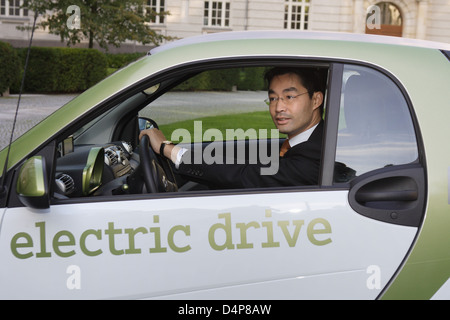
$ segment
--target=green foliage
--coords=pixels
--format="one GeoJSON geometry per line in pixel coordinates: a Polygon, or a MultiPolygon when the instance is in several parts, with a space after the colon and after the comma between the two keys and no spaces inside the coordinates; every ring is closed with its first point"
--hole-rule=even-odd
{"type": "Polygon", "coordinates": [[[264,67],[258,67],[256,68],[234,69],[228,69],[209,71],[204,72],[193,77],[182,83],[174,89],[178,91],[211,91],[215,90],[220,91],[231,91],[233,87],[239,90],[249,90],[254,91],[265,90],[264,75],[266,68],[264,67]]]}
{"type": "Polygon", "coordinates": [[[20,74],[20,61],[16,52],[9,43],[0,42],[0,94],[4,92],[14,83],[19,82],[20,74]]]}
{"type": "Polygon", "coordinates": [[[165,11],[157,12],[150,9],[147,0],[105,0],[101,1],[81,0],[61,0],[57,1],[39,0],[24,0],[23,6],[41,14],[42,19],[37,25],[60,37],[62,42],[66,42],[68,46],[73,45],[85,40],[89,41],[89,48],[93,48],[94,41],[103,49],[108,50],[109,45],[118,47],[127,40],[139,42],[143,44],[153,44],[157,45],[164,40],[171,40],[171,37],[164,36],[151,29],[150,24],[157,16],[163,17],[169,13],[165,11]],[[79,18],[80,25],[75,28],[71,22],[76,21],[75,17],[79,18]]]}
{"type": "Polygon", "coordinates": [[[264,75],[266,71],[267,67],[256,67],[254,68],[250,68],[242,69],[241,74],[240,80],[238,84],[238,90],[246,90],[257,91],[266,90],[265,86],[264,75]]]}
{"type": "Polygon", "coordinates": [[[136,53],[124,53],[114,54],[106,53],[107,63],[109,68],[119,69],[138,59],[142,57],[147,53],[143,52],[138,52],[136,53]]]}
{"type": "Polygon", "coordinates": [[[219,91],[231,91],[233,86],[236,86],[239,80],[239,69],[225,69],[223,70],[207,71],[200,74],[191,78],[177,86],[174,90],[185,91],[210,91],[214,90],[219,91]]]}
{"type": "MultiPolygon", "coordinates": [[[[32,47],[30,53],[28,68],[26,72],[24,91],[31,93],[70,93],[83,91],[103,79],[106,75],[107,61],[105,55],[98,51],[92,49],[70,48],[54,48],[32,47]]],[[[27,48],[17,50],[24,64],[27,50],[27,48]]],[[[17,83],[13,89],[17,92],[18,88],[17,83]]]]}

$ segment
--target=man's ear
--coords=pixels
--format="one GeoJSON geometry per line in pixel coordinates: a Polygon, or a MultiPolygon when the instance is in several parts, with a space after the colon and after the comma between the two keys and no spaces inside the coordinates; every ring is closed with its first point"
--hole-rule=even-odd
{"type": "Polygon", "coordinates": [[[323,93],[319,91],[316,92],[315,91],[312,98],[313,102],[313,109],[316,109],[323,103],[324,97],[323,93]]]}

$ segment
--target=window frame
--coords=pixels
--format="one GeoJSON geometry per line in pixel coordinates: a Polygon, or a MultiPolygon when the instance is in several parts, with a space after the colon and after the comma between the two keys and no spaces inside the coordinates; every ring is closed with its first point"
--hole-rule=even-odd
{"type": "Polygon", "coordinates": [[[311,0],[285,0],[284,26],[284,29],[289,30],[308,30],[309,24],[309,12],[311,5],[311,0]],[[300,20],[292,19],[295,14],[296,18],[300,14],[300,20]],[[299,24],[300,28],[291,26],[299,24]],[[294,7],[296,12],[294,14],[294,7]]]}
{"type": "Polygon", "coordinates": [[[227,0],[205,0],[203,8],[203,27],[216,28],[231,28],[231,1],[227,0]],[[220,12],[220,16],[213,16],[214,10],[218,15],[220,12]],[[221,5],[220,10],[218,7],[214,8],[213,7],[215,3],[217,6],[221,5]],[[217,20],[220,20],[220,23],[217,23],[217,20]],[[215,24],[212,20],[216,20],[215,24]]]}
{"type": "Polygon", "coordinates": [[[27,8],[22,8],[23,2],[23,0],[1,0],[0,7],[0,17],[9,17],[22,18],[26,18],[30,15],[28,15],[29,11],[27,8]],[[18,6],[13,3],[17,1],[19,1],[19,5],[18,6]],[[12,1],[13,2],[12,7],[10,1],[12,1]],[[16,13],[18,9],[18,14],[14,14],[16,13]],[[11,11],[13,12],[11,15],[11,11]]]}
{"type": "MultiPolygon", "coordinates": [[[[165,0],[147,0],[147,5],[146,3],[145,7],[147,11],[147,8],[154,11],[155,13],[159,14],[164,12],[165,10],[165,4],[166,6],[165,0]]],[[[156,15],[150,22],[150,24],[155,25],[164,25],[165,23],[165,18],[164,16],[156,15]]]]}
{"type": "MultiPolygon", "coordinates": [[[[200,61],[195,61],[169,68],[140,81],[131,88],[127,88],[97,106],[81,121],[77,121],[63,130],[50,140],[43,142],[42,147],[29,156],[37,155],[52,144],[56,145],[58,141],[62,141],[64,137],[118,104],[151,86],[164,81],[176,79],[183,82],[188,74],[194,74],[204,71],[222,68],[239,67],[257,67],[265,64],[275,66],[303,66],[307,65],[328,66],[329,71],[325,104],[325,120],[321,163],[318,185],[243,189],[227,189],[200,191],[188,191],[176,193],[136,194],[113,196],[83,197],[59,200],[52,197],[51,205],[82,203],[154,199],[232,195],[256,194],[344,190],[349,190],[351,182],[335,184],[333,179],[340,105],[340,98],[342,87],[342,80],[344,65],[357,65],[370,68],[382,73],[394,82],[404,97],[410,113],[416,136],[419,156],[417,162],[422,164],[426,174],[426,163],[423,142],[417,118],[407,91],[396,77],[382,67],[363,61],[338,58],[333,58],[286,56],[271,56],[267,57],[255,56],[243,57],[216,58],[200,61]]],[[[8,206],[13,207],[22,206],[15,193],[10,199],[8,206]]],[[[145,105],[149,104],[160,95],[156,95],[148,98],[145,105]]],[[[121,123],[126,117],[129,122],[129,113],[118,119],[121,123]]],[[[129,112],[137,112],[144,104],[141,104],[129,112]]],[[[56,157],[50,161],[53,168],[56,163],[56,157]]],[[[12,173],[19,168],[19,164],[9,172],[12,173]]],[[[15,181],[13,181],[13,189],[15,186],[15,181]]]]}
{"type": "MultiPolygon", "coordinates": [[[[403,98],[407,106],[412,123],[416,140],[418,155],[416,160],[407,164],[395,165],[393,167],[404,167],[413,166],[418,164],[422,165],[426,177],[427,171],[426,162],[426,158],[423,139],[420,128],[417,116],[414,109],[412,102],[406,89],[398,78],[387,70],[379,66],[366,62],[360,61],[336,60],[336,66],[338,63],[342,65],[336,69],[336,76],[338,79],[334,78],[335,84],[340,86],[339,95],[335,91],[333,96],[334,100],[331,106],[335,109],[331,113],[333,121],[330,128],[330,132],[334,133],[330,139],[330,135],[326,133],[325,139],[324,143],[331,139],[334,146],[333,151],[327,151],[333,154],[335,160],[337,145],[337,136],[339,124],[339,117],[341,100],[343,75],[345,66],[357,66],[367,68],[380,73],[391,81],[394,86],[396,86],[403,98]]],[[[324,185],[328,183],[330,188],[342,188],[349,189],[353,184],[354,179],[347,182],[333,182],[333,176],[326,176],[326,179],[323,181],[324,185]]],[[[360,177],[371,174],[375,171],[379,173],[392,170],[392,167],[384,167],[386,168],[378,168],[362,174],[356,178],[357,181],[360,177]]],[[[328,157],[327,160],[327,168],[330,169],[334,165],[328,157]]],[[[328,125],[330,125],[330,121],[328,121],[328,125]]]]}

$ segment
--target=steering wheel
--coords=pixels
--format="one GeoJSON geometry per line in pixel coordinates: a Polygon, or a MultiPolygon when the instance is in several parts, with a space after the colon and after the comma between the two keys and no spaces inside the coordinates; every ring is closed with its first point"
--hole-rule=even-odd
{"type": "Polygon", "coordinates": [[[176,183],[171,181],[167,178],[167,174],[164,169],[160,164],[161,160],[162,161],[166,159],[159,159],[151,147],[149,138],[146,134],[141,138],[139,152],[140,156],[140,160],[141,172],[146,188],[149,193],[178,191],[176,183]]]}

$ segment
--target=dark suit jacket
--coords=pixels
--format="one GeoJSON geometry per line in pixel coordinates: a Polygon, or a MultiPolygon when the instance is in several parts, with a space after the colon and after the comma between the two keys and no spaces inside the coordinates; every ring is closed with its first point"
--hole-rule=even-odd
{"type": "Polygon", "coordinates": [[[208,185],[220,186],[222,188],[243,188],[266,187],[308,185],[318,184],[320,166],[322,142],[323,130],[323,122],[322,120],[313,132],[308,140],[293,147],[286,152],[284,156],[279,158],[279,167],[277,172],[272,175],[261,175],[261,168],[271,166],[260,164],[190,164],[182,162],[184,158],[191,159],[190,151],[186,152],[183,157],[179,167],[175,172],[186,177],[191,180],[203,182],[208,185]]]}

